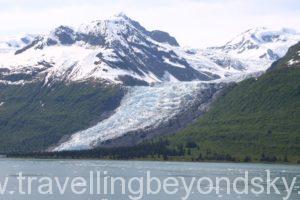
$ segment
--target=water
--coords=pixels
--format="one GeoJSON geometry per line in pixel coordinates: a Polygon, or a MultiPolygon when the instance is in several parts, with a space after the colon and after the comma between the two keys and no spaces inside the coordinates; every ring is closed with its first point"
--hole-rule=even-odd
{"type": "MultiPolygon", "coordinates": [[[[282,165],[276,164],[272,165],[260,164],[243,164],[221,163],[199,163],[159,162],[137,161],[109,161],[87,160],[42,160],[8,159],[0,159],[0,185],[3,185],[5,177],[9,177],[9,181],[7,185],[6,193],[0,197],[0,199],[11,200],[27,199],[34,200],[46,199],[65,200],[90,200],[112,199],[123,200],[130,199],[128,195],[135,197],[139,196],[143,190],[143,199],[166,200],[180,199],[186,195],[182,179],[188,184],[195,180],[191,193],[188,199],[206,199],[210,200],[221,199],[244,199],[248,200],[259,199],[268,199],[273,200],[282,199],[286,196],[285,185],[282,179],[275,182],[280,194],[276,194],[272,189],[271,194],[267,194],[267,172],[264,170],[271,170],[271,178],[280,177],[285,177],[289,186],[291,184],[293,177],[296,177],[296,182],[291,195],[290,200],[300,199],[300,194],[298,194],[300,183],[300,166],[294,165],[282,165]],[[215,184],[216,177],[228,177],[231,182],[230,188],[233,190],[233,180],[238,177],[245,177],[245,171],[249,171],[249,180],[248,184],[251,184],[250,178],[259,177],[263,179],[262,185],[266,190],[261,194],[244,194],[238,194],[232,191],[231,194],[226,194],[227,186],[226,182],[221,183],[218,189],[215,184]],[[50,177],[55,183],[55,177],[63,187],[66,180],[72,180],[76,177],[84,177],[87,182],[86,193],[77,195],[73,193],[70,184],[66,184],[66,191],[62,196],[57,186],[53,183],[53,194],[45,195],[40,194],[38,190],[42,183],[45,184],[46,180],[40,180],[44,177],[50,177]],[[169,177],[178,178],[179,186],[168,188],[171,189],[178,188],[178,192],[172,195],[168,195],[162,190],[159,194],[151,195],[146,195],[147,189],[146,179],[148,170],[152,177],[157,177],[162,181],[169,177]],[[104,179],[110,180],[111,177],[123,177],[126,182],[126,194],[122,194],[121,187],[122,183],[116,181],[115,188],[115,193],[112,195],[104,195],[104,179]],[[204,177],[210,178],[214,183],[211,187],[207,181],[202,181],[201,188],[205,191],[212,191],[209,195],[200,194],[197,189],[197,181],[204,177]],[[19,194],[17,178],[19,172],[22,172],[25,179],[22,187],[27,193],[23,195],[19,194]],[[129,193],[128,184],[131,177],[144,177],[143,187],[136,179],[132,181],[132,189],[136,192],[135,194],[129,193]],[[32,181],[32,195],[27,194],[29,176],[37,179],[32,181]],[[101,174],[100,182],[101,194],[97,194],[97,172],[101,174]],[[90,186],[92,182],[94,183],[93,194],[90,190],[90,186]],[[102,174],[106,171],[107,175],[102,174]],[[217,189],[220,193],[216,194],[217,189]]],[[[237,188],[240,192],[245,188],[243,182],[237,182],[237,188]]],[[[154,191],[157,187],[156,181],[150,186],[154,191]]],[[[108,184],[108,194],[111,193],[110,181],[108,184]]],[[[250,188],[258,190],[251,185],[250,188]]]]}

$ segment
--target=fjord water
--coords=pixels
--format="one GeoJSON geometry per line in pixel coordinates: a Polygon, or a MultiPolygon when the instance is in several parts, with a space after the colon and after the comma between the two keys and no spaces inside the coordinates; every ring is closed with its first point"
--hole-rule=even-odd
{"type": "MultiPolygon", "coordinates": [[[[264,164],[247,164],[225,163],[196,163],[174,162],[126,161],[109,161],[87,160],[39,160],[17,159],[0,159],[0,182],[3,186],[3,178],[10,177],[6,194],[2,195],[0,199],[11,200],[29,199],[31,200],[50,199],[61,200],[59,199],[67,200],[76,199],[80,200],[95,199],[113,199],[120,200],[129,199],[128,194],[122,195],[121,190],[116,187],[116,191],[114,195],[84,194],[80,195],[72,194],[70,187],[68,185],[67,192],[62,196],[57,189],[53,187],[54,194],[50,195],[44,195],[38,194],[36,182],[32,184],[32,195],[22,195],[17,192],[14,193],[10,191],[18,191],[18,185],[16,179],[18,173],[22,172],[24,177],[58,177],[62,184],[66,178],[84,177],[88,181],[90,178],[90,171],[94,172],[99,171],[103,172],[107,170],[107,176],[112,177],[122,177],[127,180],[133,177],[146,177],[146,172],[150,171],[152,177],[157,177],[162,180],[168,177],[184,177],[186,183],[190,183],[193,176],[197,179],[204,177],[208,177],[213,180],[217,177],[227,177],[232,180],[237,177],[243,177],[245,171],[249,171],[249,177],[259,177],[266,178],[265,170],[270,170],[272,177],[285,177],[290,185],[293,177],[298,177],[290,199],[299,199],[300,195],[298,194],[300,182],[300,166],[296,165],[264,164]]],[[[220,194],[213,192],[208,195],[201,195],[197,192],[196,183],[193,188],[194,193],[187,199],[206,199],[210,200],[219,199],[242,199],[249,200],[256,199],[261,200],[270,199],[274,200],[281,199],[286,195],[283,182],[278,180],[277,185],[281,195],[278,195],[273,191],[271,195],[263,194],[258,195],[248,194],[226,194],[226,185],[220,187],[220,194]]],[[[155,195],[145,196],[141,199],[169,199],[180,199],[186,195],[182,184],[180,184],[179,192],[175,195],[168,195],[161,193],[155,195]]],[[[264,187],[267,183],[263,183],[264,187]]],[[[147,186],[144,183],[144,188],[147,186]]],[[[146,188],[143,192],[146,193],[146,188]]],[[[27,187],[25,183],[24,188],[27,187]]]]}

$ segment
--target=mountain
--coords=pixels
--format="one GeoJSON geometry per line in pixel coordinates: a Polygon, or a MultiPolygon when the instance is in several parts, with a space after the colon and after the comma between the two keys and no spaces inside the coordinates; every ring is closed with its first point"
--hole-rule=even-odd
{"type": "Polygon", "coordinates": [[[78,28],[60,26],[44,35],[35,35],[30,42],[13,46],[0,53],[0,152],[22,151],[90,149],[100,146],[110,147],[117,146],[131,146],[161,135],[172,134],[183,128],[210,109],[212,103],[229,87],[235,82],[261,75],[267,68],[267,64],[282,56],[279,52],[287,51],[289,45],[297,40],[299,34],[286,29],[277,32],[259,29],[246,32],[236,38],[246,40],[254,38],[250,35],[261,35],[265,41],[250,41],[256,42],[257,48],[248,48],[243,51],[237,50],[247,45],[234,46],[236,39],[221,47],[213,47],[200,50],[181,47],[173,36],[167,33],[159,30],[150,31],[122,13],[107,20],[100,20],[80,25],[78,28]],[[261,56],[270,50],[278,56],[261,56]]]}
{"type": "MultiPolygon", "coordinates": [[[[238,82],[251,76],[257,76],[268,68],[265,66],[261,66],[254,68],[250,65],[254,60],[262,65],[265,63],[271,64],[273,58],[259,56],[269,49],[265,47],[273,48],[274,52],[287,51],[289,44],[295,41],[299,34],[295,33],[291,34],[285,35],[286,30],[277,33],[284,34],[279,37],[272,36],[277,32],[267,31],[265,28],[248,31],[238,38],[245,38],[249,37],[254,38],[253,34],[265,36],[261,38],[280,38],[272,41],[269,40],[257,42],[257,57],[250,58],[249,54],[254,54],[252,49],[245,50],[243,53],[249,56],[248,62],[250,67],[247,66],[245,61],[239,58],[235,58],[243,65],[243,68],[237,68],[233,69],[231,65],[226,65],[225,69],[227,74],[221,78],[211,81],[184,83],[164,83],[151,88],[145,87],[141,87],[135,88],[126,95],[116,113],[106,120],[102,121],[86,130],[80,131],[71,136],[67,141],[63,141],[53,150],[73,150],[94,148],[98,146],[114,147],[119,146],[135,145],[144,140],[154,137],[153,135],[161,135],[174,133],[184,127],[191,121],[200,116],[209,109],[210,105],[220,94],[224,88],[228,87],[230,82],[238,82]],[[189,113],[182,118],[182,113],[189,113]]],[[[188,53],[192,56],[185,59],[189,61],[193,58],[198,61],[205,54],[196,50],[188,53]]],[[[226,51],[230,47],[225,47],[219,48],[215,48],[215,56],[220,55],[220,51],[226,51]]],[[[233,52],[227,52],[227,56],[233,57],[233,52]]],[[[229,42],[227,46],[232,46],[233,42],[229,42]]],[[[236,46],[232,51],[242,47],[236,46]]],[[[222,65],[217,67],[222,70],[222,65]]],[[[213,48],[209,48],[209,52],[213,48]]],[[[201,68],[201,63],[198,67],[201,68]]]]}
{"type": "Polygon", "coordinates": [[[211,47],[206,50],[205,54],[221,66],[225,67],[229,67],[240,70],[252,72],[253,71],[264,71],[269,68],[272,63],[280,58],[284,56],[288,49],[290,47],[300,41],[300,37],[299,33],[294,30],[290,29],[284,28],[280,30],[275,30],[269,29],[265,27],[261,27],[248,30],[232,39],[224,45],[220,47],[211,47]]]}
{"type": "Polygon", "coordinates": [[[113,17],[107,20],[94,21],[90,23],[84,24],[75,29],[70,27],[64,26],[57,27],[48,34],[38,37],[28,45],[11,53],[3,54],[0,58],[1,65],[6,67],[2,81],[9,83],[28,82],[36,80],[43,80],[47,83],[54,81],[80,81],[92,79],[100,79],[115,83],[126,85],[146,85],[157,82],[172,81],[211,80],[219,78],[218,74],[213,74],[207,70],[201,70],[201,66],[196,67],[191,64],[184,58],[185,52],[178,44],[175,38],[164,32],[156,30],[154,31],[148,31],[137,22],[122,14],[113,17]],[[20,78],[25,76],[26,73],[26,78],[20,78]]]}
{"type": "Polygon", "coordinates": [[[10,50],[0,53],[1,82],[8,84],[20,84],[38,81],[44,81],[46,85],[58,81],[70,82],[92,80],[104,80],[111,83],[130,86],[135,85],[148,85],[153,83],[164,82],[192,81],[197,80],[205,81],[214,80],[234,75],[241,75],[266,70],[271,63],[284,55],[288,48],[300,40],[300,34],[287,29],[274,31],[264,28],[250,30],[238,36],[221,47],[214,47],[198,50],[180,47],[176,39],[165,32],[157,30],[148,31],[136,21],[123,14],[119,14],[107,20],[100,20],[80,25],[77,29],[66,26],[60,26],[44,35],[37,35],[33,38],[28,36],[19,39],[26,42],[20,44],[16,41],[10,50]]]}
{"type": "Polygon", "coordinates": [[[41,158],[90,158],[113,159],[137,159],[181,161],[198,161],[261,162],[300,163],[300,138],[299,134],[300,128],[300,80],[299,51],[300,43],[295,46],[291,47],[287,54],[279,62],[273,63],[275,67],[271,69],[266,73],[257,78],[251,78],[227,87],[214,103],[211,105],[209,110],[194,122],[176,133],[171,135],[166,135],[145,141],[134,146],[116,146],[113,148],[105,148],[108,146],[103,145],[92,150],[60,152],[34,153],[25,156],[41,158]],[[290,58],[294,58],[292,63],[290,58]]]}
{"type": "Polygon", "coordinates": [[[264,74],[259,77],[251,78],[227,87],[214,103],[213,103],[208,111],[194,122],[175,134],[161,137],[146,141],[135,146],[126,147],[122,146],[110,149],[99,147],[92,150],[63,152],[53,152],[38,154],[28,154],[32,157],[79,158],[130,159],[167,160],[186,161],[219,161],[242,162],[282,162],[300,163],[300,138],[299,134],[300,126],[300,68],[299,64],[300,42],[290,48],[285,56],[273,64],[271,68],[264,74]]]}
{"type": "Polygon", "coordinates": [[[290,48],[286,55],[281,59],[273,64],[273,67],[265,74],[258,78],[247,79],[228,88],[224,94],[212,105],[211,110],[201,117],[193,124],[176,134],[166,138],[168,142],[167,148],[176,150],[183,144],[186,154],[176,159],[197,160],[220,160],[224,159],[240,161],[281,161],[300,162],[300,138],[299,134],[300,128],[300,64],[300,42],[298,44],[290,48]],[[190,149],[187,144],[193,144],[190,149]]]}

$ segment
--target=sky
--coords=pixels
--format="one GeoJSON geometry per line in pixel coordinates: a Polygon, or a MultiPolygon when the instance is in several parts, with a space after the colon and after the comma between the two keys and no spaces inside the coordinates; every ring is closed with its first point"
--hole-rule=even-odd
{"type": "Polygon", "coordinates": [[[20,35],[28,33],[46,33],[57,26],[62,25],[76,26],[93,20],[106,19],[121,12],[138,21],[149,30],[156,29],[166,31],[176,38],[181,45],[197,48],[209,46],[222,45],[238,34],[251,28],[264,26],[274,29],[278,29],[285,27],[300,30],[300,0],[0,0],[0,37],[7,36],[20,35]]]}

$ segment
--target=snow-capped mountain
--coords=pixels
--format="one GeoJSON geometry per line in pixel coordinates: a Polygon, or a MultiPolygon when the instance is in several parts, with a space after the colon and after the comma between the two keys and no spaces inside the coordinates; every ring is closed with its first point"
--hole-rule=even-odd
{"type": "MultiPolygon", "coordinates": [[[[52,80],[80,81],[90,79],[102,79],[117,83],[122,83],[126,85],[144,85],[155,82],[174,81],[209,80],[219,78],[219,76],[210,72],[207,68],[211,67],[211,62],[201,70],[201,66],[196,66],[186,60],[184,56],[188,55],[183,49],[179,47],[177,41],[167,33],[160,31],[148,31],[137,22],[124,15],[118,15],[108,20],[96,21],[82,25],[77,29],[65,26],[61,26],[53,30],[48,34],[43,36],[39,36],[28,45],[13,52],[2,54],[0,58],[1,68],[5,68],[10,71],[6,74],[19,74],[29,77],[24,81],[30,81],[43,78],[48,82],[52,80]]],[[[9,79],[8,81],[17,83],[25,80],[9,79]]]]}
{"type": "MultiPolygon", "coordinates": [[[[30,83],[41,83],[37,88],[32,98],[39,102],[42,111],[47,107],[40,99],[46,98],[39,92],[46,87],[52,91],[51,87],[56,83],[64,85],[71,83],[91,83],[96,82],[115,85],[127,91],[120,105],[112,114],[102,118],[88,128],[83,130],[79,128],[69,134],[69,138],[63,137],[59,144],[52,144],[52,150],[88,149],[111,140],[118,140],[126,136],[134,138],[129,139],[125,137],[127,143],[134,144],[145,138],[176,131],[198,117],[207,110],[218,94],[227,84],[240,81],[250,76],[257,76],[267,70],[270,65],[284,55],[290,46],[300,41],[300,34],[289,29],[274,31],[264,28],[251,29],[239,35],[221,47],[211,47],[204,49],[193,49],[181,47],[174,37],[165,32],[147,30],[138,23],[122,13],[107,20],[101,20],[83,24],[76,28],[61,25],[44,35],[28,36],[24,39],[1,42],[0,60],[0,83],[7,86],[30,83]]],[[[92,95],[85,94],[74,101],[74,107],[82,99],[90,98],[94,100],[92,95]]],[[[59,92],[56,101],[64,101],[64,94],[59,92]]],[[[4,110],[7,103],[1,97],[0,101],[5,103],[0,107],[4,110]]]]}
{"type": "Polygon", "coordinates": [[[273,61],[283,56],[289,47],[300,39],[300,35],[294,31],[283,29],[279,31],[271,31],[265,28],[252,29],[238,36],[221,47],[215,47],[199,50],[180,47],[176,39],[165,32],[159,31],[148,31],[137,22],[123,14],[119,14],[107,20],[101,20],[83,24],[76,28],[65,26],[59,26],[45,35],[26,36],[20,39],[1,43],[5,50],[0,53],[1,82],[16,84],[42,80],[48,83],[52,81],[81,81],[98,79],[126,85],[147,85],[151,83],[202,80],[213,80],[237,74],[251,73],[266,70],[273,61]]]}
{"type": "Polygon", "coordinates": [[[284,28],[280,30],[272,30],[265,27],[261,27],[248,30],[232,39],[224,45],[220,47],[212,47],[207,49],[203,52],[206,56],[210,57],[212,61],[216,62],[217,64],[226,68],[233,68],[238,70],[251,72],[260,71],[265,71],[275,61],[284,56],[287,51],[289,47],[297,43],[300,39],[300,34],[294,30],[290,29],[284,28]]]}

